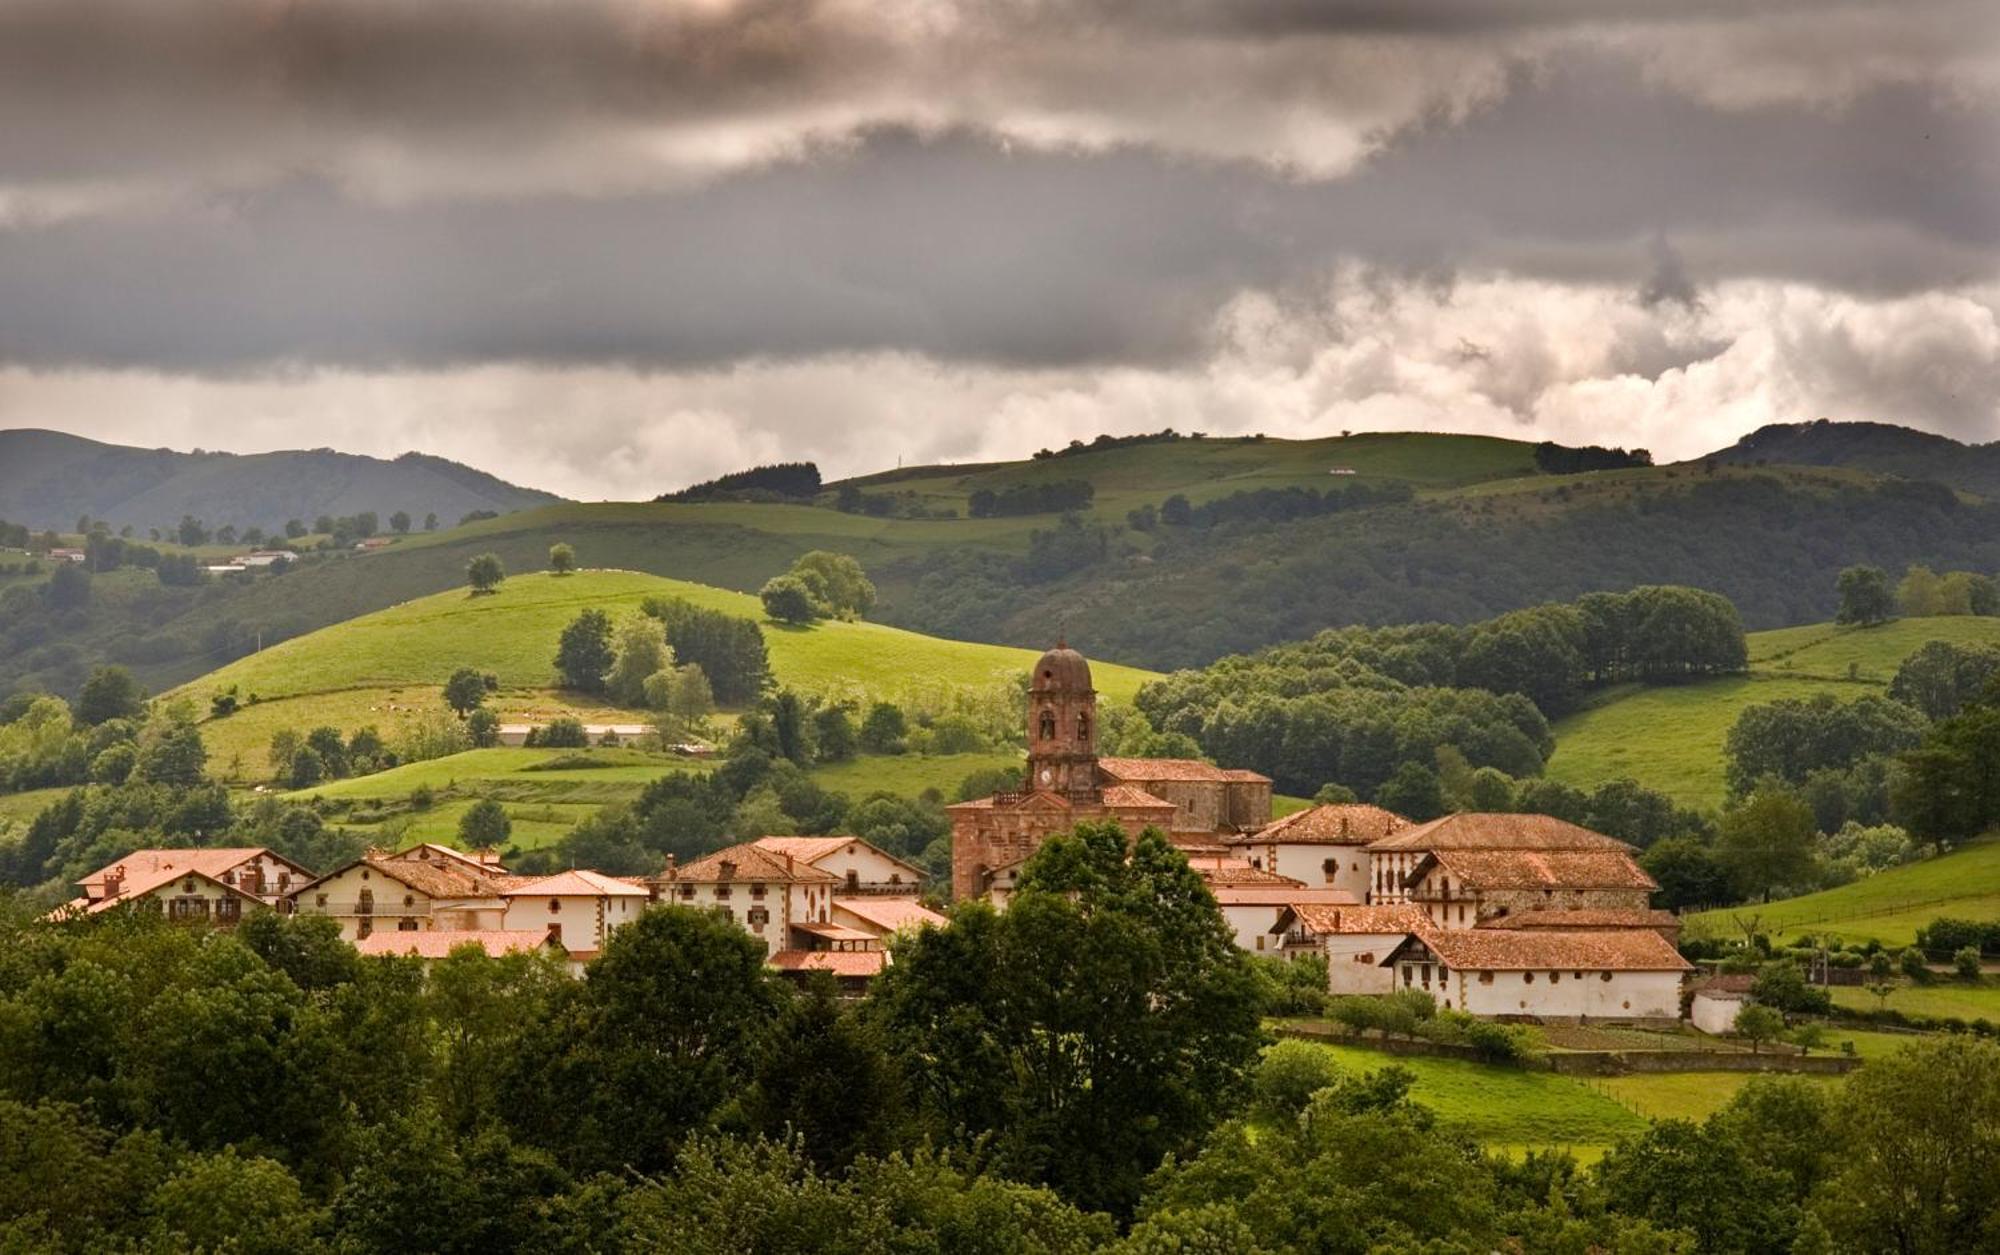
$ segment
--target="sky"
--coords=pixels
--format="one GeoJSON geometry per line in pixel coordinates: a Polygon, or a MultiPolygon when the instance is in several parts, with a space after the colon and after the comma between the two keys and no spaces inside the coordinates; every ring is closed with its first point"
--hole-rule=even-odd
{"type": "Polygon", "coordinates": [[[1015,457],[1074,438],[1162,429],[1285,436],[1420,428],[1651,448],[1661,460],[1699,455],[1765,423],[1830,418],[1897,422],[1979,442],[2000,438],[2000,4],[1955,0],[423,0],[0,0],[0,427],[45,427],[144,446],[436,453],[578,499],[646,497],[755,462],[814,459],[830,478],[908,463],[1015,457]]]}

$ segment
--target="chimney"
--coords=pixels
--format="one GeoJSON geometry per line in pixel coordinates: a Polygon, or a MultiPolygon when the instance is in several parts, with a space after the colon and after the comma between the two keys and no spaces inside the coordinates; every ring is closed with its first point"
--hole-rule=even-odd
{"type": "Polygon", "coordinates": [[[105,876],[103,882],[103,898],[114,898],[119,895],[125,875],[125,865],[121,863],[105,876]]]}
{"type": "Polygon", "coordinates": [[[724,860],[718,863],[719,878],[726,881],[733,879],[736,871],[736,864],[732,861],[724,860]]]}
{"type": "Polygon", "coordinates": [[[669,852],[666,856],[665,864],[662,874],[662,879],[673,880],[677,878],[677,859],[675,853],[669,852]]]}

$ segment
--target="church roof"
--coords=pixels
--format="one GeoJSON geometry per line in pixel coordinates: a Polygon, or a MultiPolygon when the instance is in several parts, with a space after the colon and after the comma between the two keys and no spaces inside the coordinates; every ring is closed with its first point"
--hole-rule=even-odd
{"type": "Polygon", "coordinates": [[[1089,666],[1083,655],[1062,643],[1047,652],[1037,662],[1031,676],[1031,692],[1089,693],[1094,691],[1089,666]]]}
{"type": "Polygon", "coordinates": [[[1158,797],[1137,786],[1120,784],[1103,789],[1101,796],[1105,806],[1113,808],[1177,809],[1176,804],[1158,797]]]}

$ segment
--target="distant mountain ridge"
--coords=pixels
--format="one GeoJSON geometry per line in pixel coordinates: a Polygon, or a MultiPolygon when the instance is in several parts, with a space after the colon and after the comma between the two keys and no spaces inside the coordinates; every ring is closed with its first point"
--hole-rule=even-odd
{"type": "Polygon", "coordinates": [[[0,430],[0,518],[38,528],[71,528],[84,512],[118,527],[165,528],[190,514],[212,526],[277,528],[293,517],[310,524],[317,515],[346,516],[373,510],[385,525],[392,512],[407,511],[419,527],[428,512],[448,527],[472,511],[508,512],[562,501],[556,494],[521,487],[460,463],[414,452],[389,460],[322,449],[243,454],[133,448],[40,429],[0,430]]]}
{"type": "Polygon", "coordinates": [[[1984,496],[2000,496],[2000,443],[1969,444],[1944,436],[1891,424],[1859,421],[1843,422],[1822,419],[1810,422],[1766,425],[1710,456],[1715,460],[1743,464],[1758,463],[1841,467],[1939,482],[1984,496]]]}

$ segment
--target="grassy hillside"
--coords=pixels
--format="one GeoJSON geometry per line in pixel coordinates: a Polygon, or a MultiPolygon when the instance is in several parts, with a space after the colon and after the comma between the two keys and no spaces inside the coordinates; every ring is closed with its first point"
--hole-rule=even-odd
{"type": "Polygon", "coordinates": [[[1676,687],[1642,688],[1634,686],[1607,692],[1596,705],[1555,723],[1557,749],[1548,766],[1548,776],[1585,788],[1626,775],[1694,807],[1719,807],[1724,799],[1723,751],[1728,731],[1745,705],[1831,692],[1845,701],[1882,690],[1904,658],[1929,641],[2000,645],[2000,618],[1944,617],[1902,620],[1863,630],[1822,624],[1750,634],[1751,674],[1676,687]]]}
{"type": "MultiPolygon", "coordinates": [[[[648,596],[678,597],[747,618],[762,619],[761,603],[747,594],[628,571],[591,570],[564,577],[535,573],[510,577],[493,595],[476,596],[463,589],[435,594],[272,646],[188,684],[181,691],[201,697],[230,686],[263,699],[348,690],[440,683],[458,666],[494,672],[506,687],[543,689],[555,681],[552,662],[559,633],[584,608],[631,612],[648,596]]],[[[859,691],[886,696],[923,685],[984,686],[1023,675],[1038,655],[1032,650],[934,639],[875,623],[826,622],[802,627],[763,623],[775,678],[782,684],[813,692],[859,691]]],[[[1101,661],[1092,665],[1097,686],[1111,700],[1127,703],[1150,673],[1101,661]]]]}
{"type": "Polygon", "coordinates": [[[1980,919],[2000,918],[2000,840],[1986,839],[1941,856],[1885,871],[1846,886],[1765,904],[1748,904],[1689,916],[1687,927],[1690,936],[1741,936],[1736,919],[1758,916],[1763,930],[1777,937],[1825,934],[1859,941],[1872,937],[1890,946],[1910,945],[1918,927],[1939,916],[1980,919]]]}

